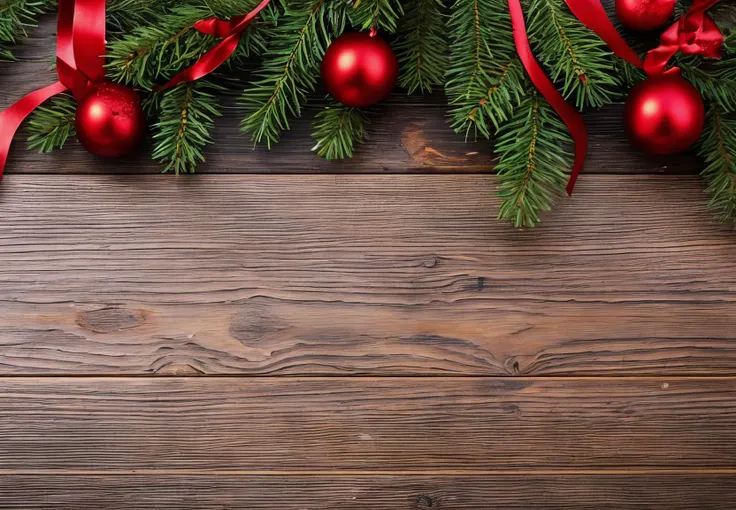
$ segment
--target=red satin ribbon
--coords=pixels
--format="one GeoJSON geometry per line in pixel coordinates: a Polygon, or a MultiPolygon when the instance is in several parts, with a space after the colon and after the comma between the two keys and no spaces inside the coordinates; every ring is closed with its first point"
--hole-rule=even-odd
{"type": "Polygon", "coordinates": [[[566,102],[564,98],[546,74],[534,56],[528,39],[521,1],[517,0],[508,0],[515,44],[520,58],[526,70],[535,86],[560,116],[572,134],[575,146],[575,159],[567,191],[571,194],[576,180],[583,168],[588,148],[588,139],[587,130],[583,119],[578,110],[566,102]]]}
{"type": "MultiPolygon", "coordinates": [[[[606,13],[599,0],[565,0],[572,13],[587,27],[598,35],[609,47],[614,54],[653,75],[678,70],[674,69],[667,70],[668,61],[679,51],[688,54],[696,54],[711,58],[719,58],[724,44],[723,35],[710,17],[705,12],[720,0],[695,0],[693,7],[662,35],[660,46],[650,51],[644,62],[620,35],[606,13]]],[[[584,165],[588,147],[587,131],[583,119],[578,110],[567,103],[538,63],[531,50],[528,39],[520,0],[508,0],[517,52],[531,80],[540,92],[560,116],[572,134],[575,146],[575,158],[566,193],[571,194],[584,165]]]]}
{"type": "Polygon", "coordinates": [[[269,4],[271,0],[264,0],[252,11],[244,15],[234,17],[227,21],[211,18],[199,21],[192,26],[201,33],[223,39],[219,43],[188,68],[180,72],[164,85],[155,89],[159,91],[168,89],[182,83],[198,80],[214,71],[228,59],[236,49],[243,33],[256,16],[269,4]]]}
{"type": "Polygon", "coordinates": [[[90,85],[104,81],[105,73],[104,66],[105,44],[105,0],[59,0],[59,13],[57,25],[57,68],[58,82],[28,94],[0,114],[0,180],[3,174],[13,137],[26,117],[41,104],[58,93],[70,90],[78,100],[87,92],[90,85]]]}
{"type": "Polygon", "coordinates": [[[660,46],[647,53],[643,68],[648,75],[656,75],[668,72],[667,67],[668,62],[678,51],[688,55],[700,55],[707,58],[721,58],[725,38],[718,27],[706,11],[716,4],[721,0],[695,0],[691,9],[663,33],[660,40],[660,46]]]}

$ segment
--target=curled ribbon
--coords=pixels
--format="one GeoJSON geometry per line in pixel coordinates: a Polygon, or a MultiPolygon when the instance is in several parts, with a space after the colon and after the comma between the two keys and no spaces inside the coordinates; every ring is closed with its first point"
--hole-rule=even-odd
{"type": "MultiPolygon", "coordinates": [[[[706,11],[721,0],[695,0],[693,7],[673,25],[663,33],[659,46],[649,52],[643,62],[618,32],[606,13],[599,0],[565,0],[570,10],[577,19],[601,38],[615,55],[644,70],[649,76],[671,72],[677,72],[677,68],[667,69],[668,61],[679,51],[685,54],[700,55],[710,58],[720,58],[724,43],[723,35],[706,11]]],[[[509,8],[517,52],[532,82],[559,115],[572,134],[575,147],[575,160],[567,187],[567,193],[572,194],[576,182],[583,168],[588,148],[588,137],[583,119],[579,111],[567,103],[537,61],[531,50],[525,26],[521,0],[508,0],[509,8]]]]}
{"type": "Polygon", "coordinates": [[[226,21],[215,18],[210,18],[199,21],[192,26],[201,33],[222,39],[219,43],[201,57],[191,66],[174,76],[168,83],[156,88],[157,91],[162,91],[183,83],[197,80],[213,72],[229,58],[236,49],[243,33],[257,15],[269,4],[271,0],[262,0],[260,4],[252,11],[244,15],[236,16],[226,21]]]}
{"type": "Polygon", "coordinates": [[[79,100],[85,95],[91,85],[104,81],[105,77],[104,63],[105,47],[105,0],[59,0],[59,14],[57,24],[57,47],[56,54],[58,82],[30,93],[0,113],[0,180],[4,171],[13,137],[26,117],[46,100],[66,90],[71,90],[74,96],[79,100]]]}

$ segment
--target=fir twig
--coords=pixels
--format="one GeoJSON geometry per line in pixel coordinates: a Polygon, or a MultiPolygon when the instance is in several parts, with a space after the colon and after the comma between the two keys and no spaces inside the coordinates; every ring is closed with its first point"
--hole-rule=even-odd
{"type": "Polygon", "coordinates": [[[352,25],[366,31],[371,28],[380,29],[392,33],[396,31],[399,17],[403,14],[403,9],[400,1],[394,0],[355,0],[353,3],[353,8],[350,13],[350,18],[352,25]]]}
{"type": "Polygon", "coordinates": [[[709,205],[715,213],[718,220],[725,223],[736,223],[736,119],[732,116],[728,116],[717,104],[709,109],[704,133],[698,145],[698,152],[705,160],[706,166],[702,173],[708,183],[707,192],[712,196],[709,205]]]}
{"type": "Polygon", "coordinates": [[[158,119],[153,126],[153,138],[154,142],[153,159],[166,164],[161,172],[193,173],[197,164],[206,161],[203,151],[206,145],[213,143],[212,134],[214,127],[214,118],[222,114],[216,93],[222,90],[205,80],[199,81],[183,84],[162,93],[160,103],[158,119]]]}
{"type": "Polygon", "coordinates": [[[536,226],[540,220],[540,212],[550,210],[556,197],[560,195],[564,189],[567,179],[566,169],[572,166],[572,156],[566,148],[571,142],[570,134],[550,106],[533,91],[525,96],[521,106],[515,110],[513,118],[501,127],[494,151],[500,157],[496,168],[500,182],[499,195],[502,201],[498,218],[512,222],[516,228],[536,226]]]}
{"type": "Polygon", "coordinates": [[[27,36],[27,28],[36,26],[38,17],[53,3],[53,0],[3,0],[0,4],[0,61],[7,61],[16,60],[10,47],[17,42],[18,38],[23,38],[27,36]]]}
{"type": "MultiPolygon", "coordinates": [[[[195,5],[187,4],[180,5],[153,18],[146,24],[138,26],[128,33],[110,43],[108,51],[108,76],[115,81],[150,90],[156,83],[165,81],[204,54],[217,43],[217,39],[200,33],[192,27],[194,22],[218,14],[207,2],[199,2],[195,5]]],[[[239,53],[256,53],[265,43],[253,28],[259,24],[255,22],[241,39],[239,53]]],[[[234,0],[231,10],[241,13],[249,12],[254,6],[255,0],[234,0]]]]}
{"type": "Polygon", "coordinates": [[[35,110],[27,123],[26,128],[30,135],[28,139],[28,147],[43,153],[61,149],[69,139],[76,136],[75,127],[76,102],[73,97],[67,94],[60,94],[35,110]]]}
{"type": "Polygon", "coordinates": [[[348,107],[333,101],[316,115],[313,123],[314,129],[313,137],[317,142],[313,149],[320,156],[330,160],[344,159],[352,157],[355,145],[364,141],[368,120],[366,115],[361,109],[348,107]]]}
{"type": "Polygon", "coordinates": [[[611,72],[614,60],[613,55],[602,40],[578,21],[559,0],[532,0],[529,10],[529,34],[531,43],[540,62],[549,69],[553,80],[561,82],[563,95],[568,98],[573,98],[578,109],[588,106],[598,107],[611,103],[620,93],[621,82],[615,74],[611,72]]]}
{"type": "Polygon", "coordinates": [[[451,109],[451,125],[456,132],[464,133],[467,138],[478,133],[488,138],[509,118],[524,94],[524,72],[516,54],[506,0],[456,0],[453,6],[448,30],[454,37],[451,47],[448,72],[445,87],[451,109]]]}
{"type": "Polygon", "coordinates": [[[258,78],[242,94],[240,104],[244,107],[246,115],[241,124],[241,131],[250,135],[256,143],[265,142],[269,148],[278,141],[282,131],[289,129],[289,115],[299,117],[308,93],[313,92],[319,72],[319,64],[332,37],[342,32],[345,24],[344,5],[323,0],[296,0],[290,4],[280,20],[279,28],[274,34],[264,55],[264,62],[257,74],[258,78]]]}
{"type": "Polygon", "coordinates": [[[444,35],[446,28],[442,0],[410,0],[406,11],[405,20],[400,28],[398,41],[393,45],[401,66],[400,86],[408,89],[409,95],[417,90],[432,93],[432,87],[443,85],[447,62],[446,54],[447,46],[444,35]]]}

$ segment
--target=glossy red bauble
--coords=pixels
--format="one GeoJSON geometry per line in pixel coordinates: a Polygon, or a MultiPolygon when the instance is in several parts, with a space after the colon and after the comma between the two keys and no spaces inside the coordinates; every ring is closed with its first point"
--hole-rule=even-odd
{"type": "Polygon", "coordinates": [[[91,88],[79,103],[76,111],[75,126],[80,141],[84,148],[93,154],[105,157],[119,157],[130,153],[140,142],[145,131],[145,114],[142,109],[139,95],[134,90],[115,83],[102,83],[91,88]]]}
{"type": "Polygon", "coordinates": [[[615,4],[616,14],[621,23],[628,28],[635,30],[653,30],[663,26],[673,17],[674,9],[677,0],[616,0],[615,4]]]}
{"type": "Polygon", "coordinates": [[[342,35],[330,44],[321,65],[322,79],[330,95],[339,102],[351,107],[367,107],[379,102],[387,97],[395,87],[398,77],[398,61],[390,45],[378,36],[365,33],[348,33],[342,35]]]}
{"type": "Polygon", "coordinates": [[[703,101],[698,91],[678,73],[650,77],[635,87],[630,93],[626,104],[625,125],[628,135],[635,144],[646,152],[653,154],[673,154],[689,148],[698,140],[703,130],[705,113],[703,101]]]}

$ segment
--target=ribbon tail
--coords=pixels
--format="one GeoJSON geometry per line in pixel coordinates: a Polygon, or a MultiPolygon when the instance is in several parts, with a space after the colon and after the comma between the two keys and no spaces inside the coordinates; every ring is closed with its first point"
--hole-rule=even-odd
{"type": "MultiPolygon", "coordinates": [[[[160,91],[168,89],[182,83],[195,81],[213,72],[233,54],[237,47],[242,33],[258,14],[269,4],[271,0],[263,0],[256,8],[244,16],[236,18],[237,22],[228,35],[190,67],[180,72],[167,83],[153,90],[160,91]]],[[[196,29],[204,33],[218,33],[223,25],[213,24],[211,20],[205,20],[194,25],[196,29]]]]}
{"type": "Polygon", "coordinates": [[[628,44],[619,33],[609,18],[608,15],[599,0],[565,0],[570,10],[576,18],[588,28],[600,37],[604,41],[614,54],[639,68],[644,67],[640,57],[628,44]]]}
{"type": "Polygon", "coordinates": [[[57,94],[67,90],[66,86],[60,82],[56,83],[35,91],[27,95],[15,103],[0,114],[0,179],[2,179],[3,174],[9,153],[11,143],[15,134],[27,116],[40,105],[47,100],[57,94]]]}
{"type": "Polygon", "coordinates": [[[516,48],[520,58],[530,78],[538,90],[560,116],[572,135],[574,143],[574,162],[571,175],[566,189],[567,193],[571,195],[578,177],[583,169],[588,149],[588,138],[586,126],[582,117],[578,110],[568,104],[541,67],[532,53],[526,30],[522,6],[520,0],[508,0],[516,48]]]}

